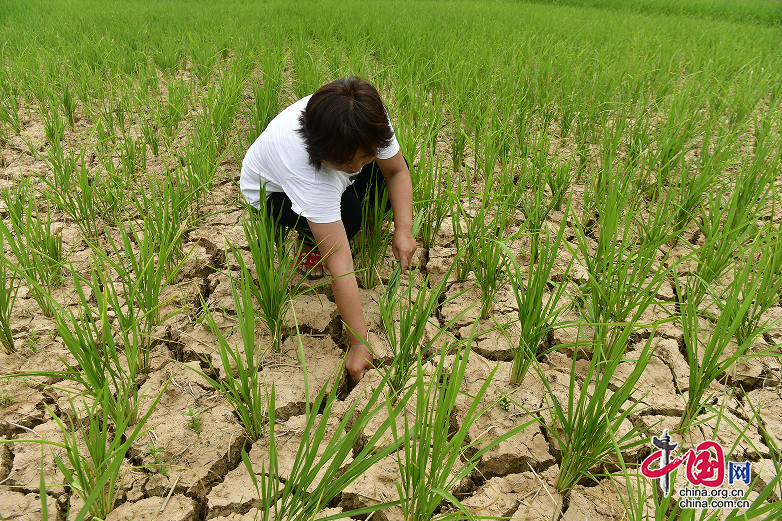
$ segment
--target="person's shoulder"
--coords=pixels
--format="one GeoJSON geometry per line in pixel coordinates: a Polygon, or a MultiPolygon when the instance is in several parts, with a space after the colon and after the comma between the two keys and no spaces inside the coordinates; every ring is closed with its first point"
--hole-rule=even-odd
{"type": "Polygon", "coordinates": [[[308,101],[311,96],[308,96],[295,102],[287,107],[274,118],[272,122],[268,125],[267,130],[271,133],[286,133],[299,128],[300,124],[299,118],[306,107],[308,101]]]}

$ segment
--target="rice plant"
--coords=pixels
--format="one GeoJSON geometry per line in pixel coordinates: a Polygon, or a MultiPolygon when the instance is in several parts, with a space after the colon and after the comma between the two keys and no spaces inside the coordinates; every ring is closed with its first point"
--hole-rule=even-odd
{"type": "MultiPolygon", "coordinates": [[[[631,327],[625,324],[617,336],[622,348],[614,346],[615,352],[609,357],[592,356],[583,381],[577,382],[576,357],[573,357],[566,403],[558,398],[540,366],[536,363],[535,368],[546,389],[546,403],[551,419],[551,425],[545,424],[551,438],[555,440],[562,454],[559,473],[555,485],[558,491],[566,493],[584,477],[592,477],[589,469],[603,461],[615,451],[614,444],[618,445],[620,452],[643,442],[638,440],[639,428],[635,425],[615,441],[605,433],[610,432],[618,433],[621,424],[638,409],[637,401],[630,398],[651,357],[653,349],[652,337],[630,354],[624,353],[624,349],[630,337],[631,327]],[[632,362],[632,371],[616,389],[612,381],[614,373],[621,362],[632,362]]],[[[605,351],[605,347],[599,345],[593,347],[595,353],[605,351]]],[[[603,340],[598,337],[593,340],[598,343],[603,340]]]]}
{"type": "Polygon", "coordinates": [[[61,235],[52,231],[51,214],[47,211],[46,221],[42,221],[38,211],[36,199],[32,199],[27,203],[24,213],[22,222],[11,219],[12,224],[16,222],[19,227],[11,231],[4,222],[0,222],[0,233],[8,244],[16,260],[15,271],[27,281],[32,295],[35,299],[44,315],[50,317],[55,313],[48,295],[52,288],[63,283],[63,256],[61,235]]]}
{"type": "MultiPolygon", "coordinates": [[[[16,443],[35,443],[60,449],[52,452],[57,469],[62,473],[66,484],[85,504],[75,516],[75,521],[81,521],[89,516],[102,519],[115,507],[124,477],[120,469],[130,448],[148,429],[144,429],[145,424],[165,391],[166,384],[146,413],[135,425],[131,432],[126,430],[134,424],[124,419],[113,424],[109,421],[113,400],[110,389],[105,384],[92,401],[82,400],[86,426],[67,417],[68,425],[45,404],[48,413],[57,423],[64,436],[63,443],[38,439],[1,440],[0,443],[12,441],[16,443]]],[[[41,474],[42,504],[43,519],[48,519],[45,506],[46,498],[42,464],[41,474]]],[[[70,397],[71,410],[77,410],[70,397]]]]}
{"type": "MultiPolygon", "coordinates": [[[[41,371],[31,370],[8,373],[5,377],[26,376],[40,376],[75,382],[83,386],[87,395],[96,398],[106,387],[111,393],[103,399],[109,415],[115,423],[134,424],[138,416],[138,386],[136,381],[138,367],[134,358],[123,356],[122,345],[116,340],[117,334],[107,317],[111,298],[107,288],[108,280],[103,266],[93,264],[89,278],[82,278],[71,265],[70,271],[75,287],[75,295],[78,304],[77,309],[63,306],[47,295],[55,312],[54,319],[58,334],[75,361],[72,365],[67,359],[59,358],[66,369],[41,371]],[[98,309],[93,308],[90,295],[97,299],[98,309]]],[[[38,284],[28,280],[34,287],[38,284]]]]}
{"type": "MultiPolygon", "coordinates": [[[[277,352],[281,349],[285,326],[285,320],[295,298],[310,288],[305,284],[306,278],[299,275],[295,261],[301,248],[287,229],[267,215],[264,205],[260,211],[250,207],[242,219],[242,223],[253,261],[257,282],[249,286],[257,304],[257,312],[272,337],[272,349],[277,352]]],[[[239,250],[232,248],[234,257],[243,273],[247,268],[239,250]]],[[[263,194],[260,200],[265,201],[263,194]]]]}
{"type": "Polygon", "coordinates": [[[469,308],[464,310],[450,321],[446,327],[442,328],[437,324],[439,332],[424,342],[427,327],[434,311],[440,305],[439,300],[444,291],[449,276],[457,262],[453,262],[437,286],[429,288],[428,276],[420,283],[415,282],[417,273],[413,270],[409,272],[407,284],[399,291],[401,280],[401,265],[396,263],[388,284],[379,299],[381,320],[385,337],[391,348],[394,357],[386,369],[388,381],[393,396],[398,397],[409,379],[416,360],[420,355],[437,346],[441,336],[448,326],[460,318],[469,308]]]}
{"type": "Polygon", "coordinates": [[[494,217],[486,223],[480,235],[475,238],[469,251],[473,260],[473,270],[477,283],[481,290],[481,295],[479,319],[488,319],[492,314],[497,293],[508,278],[507,260],[504,254],[503,247],[506,242],[512,242],[517,234],[508,235],[507,230],[513,221],[515,208],[511,203],[510,198],[499,196],[497,203],[494,217]]]}
{"type": "Polygon", "coordinates": [[[414,170],[416,182],[414,184],[414,203],[416,207],[416,217],[420,216],[420,236],[424,249],[433,247],[441,226],[452,207],[451,185],[452,185],[451,173],[443,168],[443,158],[430,150],[422,154],[421,160],[414,170]]]}
{"type": "Polygon", "coordinates": [[[391,241],[392,235],[390,229],[386,224],[391,215],[387,190],[380,191],[370,187],[368,197],[362,203],[362,225],[358,232],[351,241],[351,249],[356,266],[355,275],[360,287],[367,289],[373,288],[381,281],[380,272],[385,261],[387,248],[391,241]]]}
{"type": "Polygon", "coordinates": [[[736,341],[742,345],[746,340],[757,338],[761,332],[776,325],[763,320],[763,315],[771,308],[779,303],[779,296],[782,289],[782,235],[779,228],[771,229],[765,236],[756,238],[759,244],[748,252],[747,264],[754,264],[755,268],[745,278],[740,262],[734,265],[734,284],[742,284],[741,295],[755,294],[751,305],[744,316],[736,333],[736,341]]]}
{"type": "Polygon", "coordinates": [[[665,255],[661,259],[657,250],[671,238],[663,228],[662,233],[646,236],[644,240],[638,240],[632,235],[635,230],[633,204],[627,190],[620,187],[615,187],[607,190],[600,214],[599,231],[596,248],[590,247],[589,232],[575,219],[575,248],[567,240],[563,243],[573,256],[577,255],[584,259],[584,266],[588,274],[588,279],[580,289],[581,293],[587,299],[583,303],[582,313],[590,324],[594,325],[596,337],[601,337],[594,347],[608,348],[612,353],[616,344],[622,345],[616,334],[623,330],[609,325],[614,324],[637,323],[644,311],[654,303],[658,289],[667,278],[672,268],[665,255]]]}
{"type": "MultiPolygon", "coordinates": [[[[565,307],[559,304],[568,284],[564,282],[557,285],[552,294],[545,298],[554,264],[558,257],[567,221],[564,217],[553,243],[549,242],[547,236],[541,244],[540,256],[536,265],[530,265],[525,275],[516,261],[512,252],[504,245],[504,253],[513,269],[511,284],[517,303],[519,340],[513,351],[514,358],[510,376],[510,383],[516,385],[521,384],[528,370],[538,355],[539,347],[548,334],[558,326],[559,316],[565,307]]],[[[569,271],[570,265],[564,271],[569,271]]]]}
{"type": "MultiPolygon", "coordinates": [[[[242,458],[255,487],[259,499],[258,518],[262,521],[285,519],[312,519],[345,489],[351,483],[377,462],[398,450],[406,438],[395,439],[378,449],[380,443],[409,402],[409,392],[399,396],[396,404],[392,405],[384,399],[386,377],[375,387],[367,390],[368,395],[362,401],[364,409],[358,409],[358,400],[349,404],[342,419],[336,427],[328,423],[337,400],[337,379],[340,372],[335,372],[329,385],[325,385],[311,403],[305,358],[301,352],[305,386],[305,408],[306,424],[300,445],[296,451],[291,473],[283,480],[279,474],[275,412],[275,388],[273,384],[268,396],[268,439],[269,451],[268,466],[262,465],[260,472],[253,468],[246,451],[242,451],[242,458]],[[388,413],[371,438],[358,453],[354,453],[354,448],[365,427],[382,412],[388,413]],[[345,464],[346,459],[352,454],[352,462],[345,464]],[[285,485],[279,490],[282,480],[285,485]]],[[[381,502],[377,505],[340,514],[340,517],[365,514],[395,505],[399,502],[381,502]]]]}
{"type": "Polygon", "coordinates": [[[281,49],[271,45],[261,56],[262,82],[252,81],[252,101],[247,110],[249,125],[246,132],[239,131],[237,138],[242,152],[246,151],[252,143],[265,129],[270,122],[279,113],[279,94],[283,83],[282,78],[283,65],[282,61],[284,57],[281,49]]]}
{"type": "MultiPolygon", "coordinates": [[[[553,204],[547,201],[548,197],[545,193],[541,186],[535,188],[532,194],[525,194],[520,197],[519,203],[525,217],[525,226],[530,235],[531,244],[530,249],[530,262],[533,264],[538,262],[538,258],[540,239],[540,235],[543,229],[544,224],[553,204]]],[[[536,181],[535,185],[539,185],[536,181]]]]}
{"type": "Polygon", "coordinates": [[[33,190],[29,182],[25,180],[14,184],[12,187],[3,189],[0,193],[0,197],[4,203],[7,216],[13,230],[23,230],[24,216],[27,209],[33,196],[33,190]]]}
{"type": "Polygon", "coordinates": [[[95,183],[94,179],[85,163],[86,149],[82,149],[77,156],[66,154],[62,145],[56,144],[49,153],[48,161],[54,174],[52,179],[43,179],[49,188],[48,193],[55,205],[75,221],[86,240],[93,240],[98,237],[103,230],[103,209],[100,203],[102,192],[101,187],[95,183]]]}
{"type": "MultiPolygon", "coordinates": [[[[11,324],[11,318],[16,298],[20,285],[20,281],[12,269],[9,269],[8,262],[4,254],[0,260],[0,344],[7,355],[15,351],[15,346],[11,324]]],[[[4,252],[4,234],[0,233],[0,252],[4,252]]]]}
{"type": "MultiPolygon", "coordinates": [[[[459,512],[439,517],[445,519],[473,519],[473,515],[452,493],[453,488],[473,471],[483,455],[500,443],[520,432],[537,420],[523,422],[492,440],[468,458],[464,457],[464,450],[484,441],[475,439],[471,444],[466,442],[470,428],[485,411],[486,392],[493,378],[496,368],[491,372],[471,401],[464,420],[457,431],[451,435],[451,419],[466,371],[470,350],[460,344],[452,361],[446,361],[446,350],[440,350],[434,371],[425,370],[420,351],[416,357],[414,380],[410,392],[410,405],[414,407],[413,413],[406,406],[401,413],[404,419],[402,431],[395,421],[390,424],[395,442],[404,448],[397,455],[401,480],[395,484],[400,498],[400,506],[406,520],[422,521],[436,518],[435,513],[444,501],[448,501],[457,508],[459,512]]],[[[389,410],[389,417],[394,417],[393,411],[389,410]]]]}
{"type": "Polygon", "coordinates": [[[572,166],[570,161],[564,161],[558,164],[547,164],[544,171],[544,175],[546,183],[552,194],[551,207],[557,211],[561,211],[563,202],[573,180],[572,166]]]}
{"type": "Polygon", "coordinates": [[[710,285],[721,278],[730,267],[737,249],[749,238],[751,215],[747,208],[741,206],[736,191],[729,193],[727,205],[723,202],[726,195],[726,190],[725,186],[720,186],[708,194],[708,203],[701,208],[701,215],[698,224],[704,239],[704,244],[697,251],[698,266],[695,275],[695,281],[687,284],[688,300],[692,300],[697,304],[702,303],[710,285]]]}
{"type": "Polygon", "coordinates": [[[194,194],[194,204],[198,213],[212,191],[212,187],[216,177],[219,164],[222,160],[222,152],[219,147],[219,137],[214,129],[209,115],[203,115],[195,121],[192,129],[188,131],[184,151],[184,181],[188,192],[194,194]]]}
{"type": "Polygon", "coordinates": [[[205,317],[210,330],[217,336],[219,357],[225,374],[225,380],[216,379],[200,371],[196,371],[225,399],[234,410],[245,430],[248,440],[255,441],[266,433],[267,415],[271,414],[266,403],[266,385],[260,372],[265,351],[257,347],[256,321],[253,300],[253,291],[254,285],[246,267],[242,265],[238,286],[232,283],[232,291],[237,313],[238,326],[242,341],[242,347],[233,347],[217,326],[210,310],[204,305],[205,317]]]}
{"type": "Polygon", "coordinates": [[[187,193],[183,190],[174,173],[170,173],[164,179],[159,180],[150,176],[149,180],[150,196],[143,193],[138,194],[133,200],[134,207],[140,215],[145,216],[145,234],[150,234],[150,238],[157,244],[157,248],[162,252],[168,252],[164,259],[164,263],[167,273],[171,274],[184,258],[185,254],[182,244],[182,238],[186,231],[193,226],[197,216],[191,214],[191,205],[195,195],[193,192],[187,193]]]}
{"type": "MultiPolygon", "coordinates": [[[[698,308],[693,300],[685,299],[678,276],[675,280],[679,298],[680,322],[684,336],[687,358],[690,367],[689,386],[685,411],[680,420],[679,428],[689,428],[693,420],[701,411],[711,383],[723,375],[739,360],[764,355],[768,350],[750,353],[749,349],[757,336],[762,334],[764,328],[754,330],[740,342],[733,343],[733,339],[744,323],[759,290],[758,286],[747,283],[751,278],[754,267],[749,261],[740,269],[736,270],[734,282],[730,286],[720,306],[720,313],[710,330],[708,340],[702,340],[698,333],[704,330],[698,308]]],[[[751,259],[757,250],[757,245],[752,251],[751,259]]]]}
{"type": "MultiPolygon", "coordinates": [[[[123,287],[123,299],[130,299],[136,308],[135,316],[143,322],[146,337],[151,340],[151,331],[167,317],[160,317],[159,309],[165,302],[161,301],[161,293],[166,285],[174,280],[186,257],[176,260],[176,252],[181,250],[181,236],[184,231],[183,227],[162,236],[156,232],[166,225],[159,219],[165,218],[165,213],[151,216],[143,222],[143,230],[136,230],[132,224],[118,222],[119,242],[112,235],[107,236],[109,247],[103,248],[90,244],[93,251],[103,262],[117,273],[123,287]]],[[[140,371],[148,371],[148,350],[142,350],[140,371]]],[[[143,345],[148,345],[149,339],[143,345]]],[[[132,322],[139,321],[133,318],[132,322]]]]}

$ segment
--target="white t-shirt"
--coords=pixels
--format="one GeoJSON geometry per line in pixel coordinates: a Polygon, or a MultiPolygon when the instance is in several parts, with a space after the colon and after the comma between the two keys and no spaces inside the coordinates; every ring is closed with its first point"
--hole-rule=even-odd
{"type": "MultiPolygon", "coordinates": [[[[339,221],[341,217],[340,205],[342,194],[352,182],[351,175],[331,168],[324,161],[319,171],[310,164],[304,141],[297,131],[300,126],[299,118],[311,96],[307,96],[291,105],[277,115],[249,148],[243,160],[240,181],[240,188],[247,202],[256,208],[260,208],[260,186],[265,183],[267,197],[274,192],[283,192],[292,200],[292,210],[315,223],[327,223],[339,221]]],[[[401,149],[395,135],[389,147],[377,150],[376,159],[390,159],[401,149]]]]}

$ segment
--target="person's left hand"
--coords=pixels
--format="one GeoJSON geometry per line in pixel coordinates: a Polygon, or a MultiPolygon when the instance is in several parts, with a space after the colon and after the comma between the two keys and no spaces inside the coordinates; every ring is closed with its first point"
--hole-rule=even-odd
{"type": "Polygon", "coordinates": [[[400,261],[402,273],[404,273],[412,260],[412,258],[417,248],[417,244],[410,231],[395,231],[392,241],[392,250],[395,257],[400,261]]]}

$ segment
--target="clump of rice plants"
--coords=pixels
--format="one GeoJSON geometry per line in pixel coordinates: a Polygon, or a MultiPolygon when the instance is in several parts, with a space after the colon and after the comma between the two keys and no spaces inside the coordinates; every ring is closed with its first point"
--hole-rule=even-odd
{"type": "Polygon", "coordinates": [[[451,209],[452,203],[451,189],[452,181],[450,171],[443,168],[443,158],[431,151],[422,154],[421,160],[415,170],[417,181],[414,185],[416,212],[416,218],[420,220],[420,236],[423,248],[432,248],[441,226],[451,209]]]}
{"type": "MultiPolygon", "coordinates": [[[[704,319],[693,301],[685,298],[678,277],[676,277],[676,287],[679,295],[680,321],[684,336],[687,358],[690,367],[689,386],[685,410],[678,427],[687,429],[692,425],[692,421],[702,410],[710,384],[722,375],[741,359],[760,356],[768,352],[768,349],[757,352],[748,351],[753,341],[763,332],[763,328],[752,331],[745,330],[742,341],[733,343],[734,338],[742,327],[760,289],[758,285],[747,284],[751,279],[754,268],[752,262],[746,262],[742,269],[737,269],[734,280],[720,305],[720,313],[715,322],[710,328],[708,339],[703,341],[698,334],[704,330],[703,323],[704,319]]],[[[752,259],[758,248],[757,243],[750,255],[752,259]]]]}
{"type": "MultiPolygon", "coordinates": [[[[68,417],[68,425],[45,404],[47,411],[57,423],[64,436],[62,443],[47,440],[31,439],[0,440],[0,443],[36,443],[60,449],[52,452],[57,469],[62,473],[66,485],[83,501],[83,508],[74,516],[77,521],[90,517],[103,519],[116,505],[123,479],[120,470],[129,449],[148,429],[144,429],[146,422],[161,398],[166,386],[161,391],[145,415],[135,425],[132,431],[126,432],[133,424],[126,418],[112,424],[109,412],[114,405],[108,382],[98,391],[93,401],[82,400],[86,426],[68,417]]],[[[46,515],[46,485],[43,480],[43,467],[42,463],[41,479],[43,519],[48,519],[46,515]]],[[[76,410],[70,397],[71,410],[76,410]]]]}
{"type": "Polygon", "coordinates": [[[386,224],[391,215],[387,191],[380,191],[370,188],[369,200],[362,201],[362,220],[363,224],[352,240],[351,248],[356,265],[356,271],[355,275],[360,287],[367,289],[375,287],[380,281],[380,268],[384,264],[387,248],[391,241],[392,235],[390,229],[386,224]]]}
{"type": "Polygon", "coordinates": [[[421,353],[417,354],[410,399],[413,413],[406,407],[401,411],[404,421],[402,431],[394,421],[390,424],[395,442],[404,448],[397,453],[401,481],[396,484],[405,520],[424,520],[433,519],[436,511],[444,500],[450,501],[459,511],[460,516],[471,518],[471,513],[451,492],[460,481],[471,473],[484,454],[503,441],[522,431],[537,420],[523,422],[494,439],[468,458],[464,459],[464,450],[484,441],[475,439],[471,444],[466,442],[470,428],[483,413],[486,392],[494,376],[495,368],[472,399],[467,415],[458,430],[450,436],[443,435],[451,430],[451,419],[466,371],[470,349],[459,344],[452,361],[446,359],[446,351],[441,349],[433,371],[424,368],[421,353]]]}
{"type": "MultiPolygon", "coordinates": [[[[241,221],[253,261],[257,283],[252,283],[249,288],[257,304],[257,313],[271,334],[272,342],[271,346],[274,351],[280,351],[285,330],[285,318],[295,298],[310,289],[305,283],[306,279],[298,274],[295,261],[302,246],[296,244],[293,234],[266,213],[266,209],[263,204],[260,210],[249,208],[241,221]]],[[[244,260],[238,250],[232,248],[234,257],[242,272],[247,270],[244,260]]],[[[260,200],[265,201],[263,193],[260,200]]]]}
{"type": "Polygon", "coordinates": [[[225,380],[214,378],[200,371],[195,371],[200,375],[229,403],[236,413],[245,429],[248,439],[255,441],[265,433],[267,418],[266,387],[260,373],[264,352],[256,347],[257,336],[255,327],[256,321],[253,300],[255,286],[246,267],[242,264],[240,277],[238,282],[239,288],[232,284],[232,291],[237,313],[238,325],[242,340],[241,349],[232,346],[217,326],[210,310],[204,305],[205,315],[209,328],[217,336],[220,361],[225,373],[225,380]]]}
{"type": "MultiPolygon", "coordinates": [[[[617,439],[606,436],[607,432],[618,433],[620,425],[638,408],[637,401],[631,400],[631,396],[651,357],[653,350],[652,336],[642,346],[631,353],[625,353],[625,347],[630,337],[631,325],[625,325],[617,335],[620,345],[614,344],[614,351],[604,358],[593,354],[582,383],[577,382],[576,357],[573,357],[566,401],[558,398],[541,367],[535,363],[535,367],[546,390],[545,398],[552,424],[546,426],[550,436],[555,439],[562,454],[559,473],[555,485],[560,492],[567,493],[582,477],[589,476],[589,469],[602,461],[616,450],[615,445],[622,451],[642,443],[638,438],[639,428],[634,426],[617,439]],[[615,390],[611,380],[621,362],[633,363],[632,371],[615,390]]],[[[594,353],[606,352],[605,346],[593,346],[594,353]]],[[[601,342],[603,338],[597,337],[592,342],[601,342]]]]}
{"type": "Polygon", "coordinates": [[[134,424],[138,416],[138,386],[136,380],[139,370],[133,348],[134,329],[122,330],[127,322],[119,320],[120,330],[116,331],[109,321],[108,314],[109,308],[118,309],[115,291],[111,280],[107,278],[105,266],[97,262],[91,268],[89,278],[82,278],[71,266],[70,271],[74,281],[78,308],[64,307],[46,294],[54,310],[54,318],[58,334],[75,360],[75,365],[61,358],[66,370],[50,371],[24,371],[20,373],[9,373],[9,376],[41,376],[76,382],[84,387],[86,394],[95,398],[106,388],[111,392],[103,398],[103,405],[115,423],[134,424]],[[92,307],[90,294],[97,300],[97,311],[92,307]],[[124,340],[125,345],[120,344],[119,339],[124,340]]]}
{"type": "MultiPolygon", "coordinates": [[[[0,260],[0,344],[5,352],[9,354],[15,351],[15,345],[11,323],[11,317],[19,288],[20,280],[13,271],[9,268],[7,259],[3,256],[0,260]]],[[[0,233],[0,252],[4,251],[4,234],[0,233]]]]}
{"type": "Polygon", "coordinates": [[[626,186],[617,185],[620,180],[607,181],[614,188],[606,189],[606,198],[601,206],[597,245],[592,249],[588,231],[575,219],[575,237],[577,242],[575,248],[567,240],[563,243],[574,256],[582,257],[589,278],[580,289],[582,296],[586,297],[582,310],[586,319],[595,329],[595,338],[600,337],[600,341],[595,343],[594,347],[613,351],[616,345],[621,345],[620,336],[623,328],[616,328],[611,324],[637,323],[645,310],[655,302],[657,291],[666,279],[672,268],[665,255],[661,258],[657,251],[670,237],[665,228],[638,240],[633,234],[636,230],[633,200],[626,186]]]}
{"type": "Polygon", "coordinates": [[[51,212],[47,211],[45,220],[40,217],[36,198],[31,198],[24,207],[21,220],[11,219],[12,225],[16,225],[13,230],[9,229],[4,222],[0,222],[0,234],[3,235],[16,259],[15,271],[30,283],[31,292],[44,315],[49,317],[53,316],[54,310],[48,297],[53,287],[63,283],[63,261],[62,236],[52,230],[51,212]]]}
{"type": "Polygon", "coordinates": [[[393,397],[399,395],[408,381],[416,360],[420,355],[437,346],[438,341],[449,325],[458,319],[467,309],[458,315],[443,329],[437,323],[438,333],[425,340],[427,326],[435,309],[439,306],[439,299],[443,292],[449,275],[456,265],[455,261],[436,287],[429,288],[429,280],[427,276],[420,284],[416,282],[416,271],[410,270],[407,283],[400,292],[401,278],[401,265],[396,263],[387,287],[380,297],[380,314],[384,333],[394,357],[386,370],[393,397]]]}
{"type": "MultiPolygon", "coordinates": [[[[380,443],[409,402],[410,393],[401,394],[394,405],[384,399],[387,374],[376,387],[367,390],[368,395],[362,401],[363,409],[358,409],[358,400],[349,404],[343,418],[336,427],[328,423],[337,400],[337,378],[340,372],[335,372],[328,385],[324,385],[310,405],[310,395],[305,358],[301,356],[304,374],[306,424],[301,443],[296,451],[291,474],[282,480],[279,474],[275,412],[275,388],[274,383],[268,395],[268,431],[269,455],[268,466],[263,465],[259,472],[254,470],[246,452],[242,450],[242,458],[252,480],[259,499],[258,519],[265,521],[280,519],[312,519],[350,484],[380,460],[397,451],[407,439],[396,439],[378,449],[380,443]],[[357,454],[352,452],[365,427],[380,413],[388,412],[376,432],[357,454]],[[345,466],[346,458],[352,454],[352,461],[345,466]]],[[[344,512],[341,516],[365,514],[391,506],[394,502],[382,502],[377,505],[350,512],[344,512]]]]}
{"type": "Polygon", "coordinates": [[[530,266],[525,275],[507,246],[503,252],[514,269],[511,285],[517,302],[519,327],[519,340],[513,351],[514,358],[509,383],[517,385],[521,384],[529,368],[538,355],[539,346],[546,336],[557,327],[558,318],[564,307],[559,304],[567,286],[564,282],[559,284],[549,297],[544,299],[550,280],[552,270],[559,253],[559,248],[562,242],[567,220],[563,219],[553,243],[545,239],[541,244],[540,255],[536,264],[530,266]]]}
{"type": "MultiPolygon", "coordinates": [[[[177,251],[181,251],[180,239],[185,227],[174,230],[169,228],[169,233],[161,236],[159,232],[163,226],[162,220],[166,218],[165,214],[152,214],[143,223],[143,230],[138,231],[132,225],[118,222],[120,241],[116,241],[112,236],[107,237],[113,255],[110,255],[103,249],[91,244],[92,249],[105,265],[111,267],[118,275],[122,289],[122,299],[127,307],[127,313],[119,313],[127,319],[125,326],[139,331],[138,369],[143,372],[149,370],[149,350],[152,340],[152,331],[161,321],[159,310],[161,305],[161,292],[166,285],[174,279],[184,259],[175,261],[177,251]]],[[[120,305],[119,299],[115,305],[120,305]]]]}

